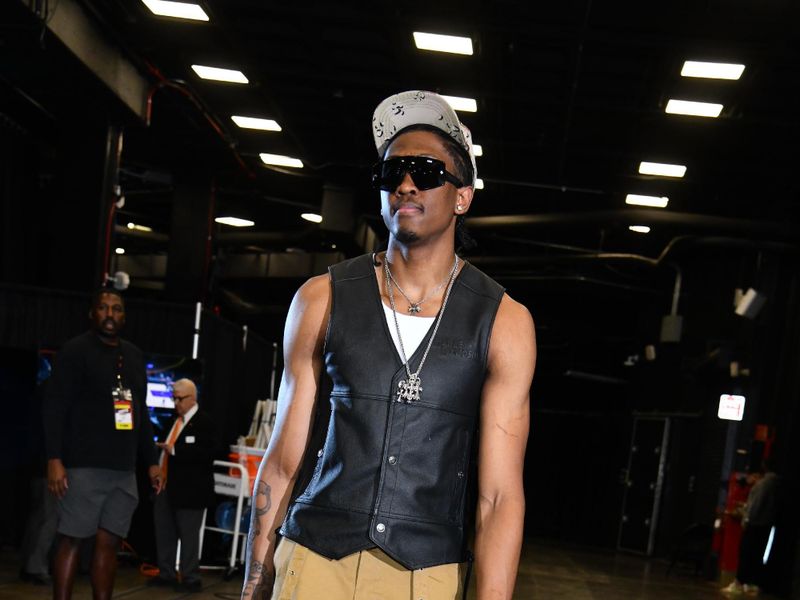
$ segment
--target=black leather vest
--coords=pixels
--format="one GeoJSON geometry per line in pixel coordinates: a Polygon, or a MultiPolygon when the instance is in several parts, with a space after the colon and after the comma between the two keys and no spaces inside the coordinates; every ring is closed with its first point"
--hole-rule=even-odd
{"type": "MultiPolygon", "coordinates": [[[[465,560],[467,526],[474,514],[474,499],[467,502],[467,491],[472,483],[476,432],[492,324],[504,289],[467,262],[455,282],[440,327],[420,376],[422,384],[421,400],[411,403],[396,402],[397,384],[407,375],[390,336],[370,255],[365,255],[330,267],[332,307],[324,351],[328,388],[321,392],[310,444],[280,534],[334,560],[376,546],[410,570],[465,560]]],[[[431,328],[409,361],[412,372],[416,371],[432,332],[431,328]]]]}

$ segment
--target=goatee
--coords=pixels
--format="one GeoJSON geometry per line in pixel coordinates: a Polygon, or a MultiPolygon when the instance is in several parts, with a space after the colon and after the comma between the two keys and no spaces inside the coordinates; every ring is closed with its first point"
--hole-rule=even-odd
{"type": "Polygon", "coordinates": [[[395,235],[396,240],[401,243],[407,245],[413,244],[419,239],[416,232],[400,228],[395,235]]]}

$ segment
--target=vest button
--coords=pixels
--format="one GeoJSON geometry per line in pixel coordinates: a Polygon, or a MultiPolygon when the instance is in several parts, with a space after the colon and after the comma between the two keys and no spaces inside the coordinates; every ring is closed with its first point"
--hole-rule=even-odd
{"type": "Polygon", "coordinates": [[[388,459],[389,464],[394,465],[397,463],[397,458],[394,456],[390,456],[388,459]]]}
{"type": "Polygon", "coordinates": [[[384,524],[382,523],[378,523],[376,527],[376,529],[379,533],[383,533],[384,532],[386,528],[384,524]]]}

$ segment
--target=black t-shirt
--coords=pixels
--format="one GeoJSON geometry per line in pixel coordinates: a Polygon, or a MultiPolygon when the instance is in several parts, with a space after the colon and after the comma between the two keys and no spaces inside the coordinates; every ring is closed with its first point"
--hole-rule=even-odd
{"type": "Polygon", "coordinates": [[[158,464],[157,453],[153,440],[153,432],[145,402],[146,390],[146,373],[141,351],[135,346],[121,339],[118,347],[106,344],[94,333],[90,331],[68,341],[57,354],[51,378],[48,382],[44,406],[44,423],[47,458],[60,458],[66,467],[91,467],[130,471],[135,470],[137,454],[146,465],[158,464]],[[112,390],[116,388],[118,371],[123,387],[131,389],[133,403],[133,430],[117,430],[112,390]]]}

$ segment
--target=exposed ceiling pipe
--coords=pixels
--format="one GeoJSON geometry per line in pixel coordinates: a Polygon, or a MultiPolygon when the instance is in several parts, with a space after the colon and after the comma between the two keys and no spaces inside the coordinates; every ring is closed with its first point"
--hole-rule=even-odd
{"type": "Polygon", "coordinates": [[[640,209],[559,213],[504,215],[466,218],[466,225],[473,230],[515,227],[594,225],[637,224],[641,223],[671,225],[709,230],[717,230],[740,234],[751,238],[755,236],[785,239],[795,239],[797,235],[797,227],[795,223],[770,221],[762,221],[678,212],[640,209]]]}

